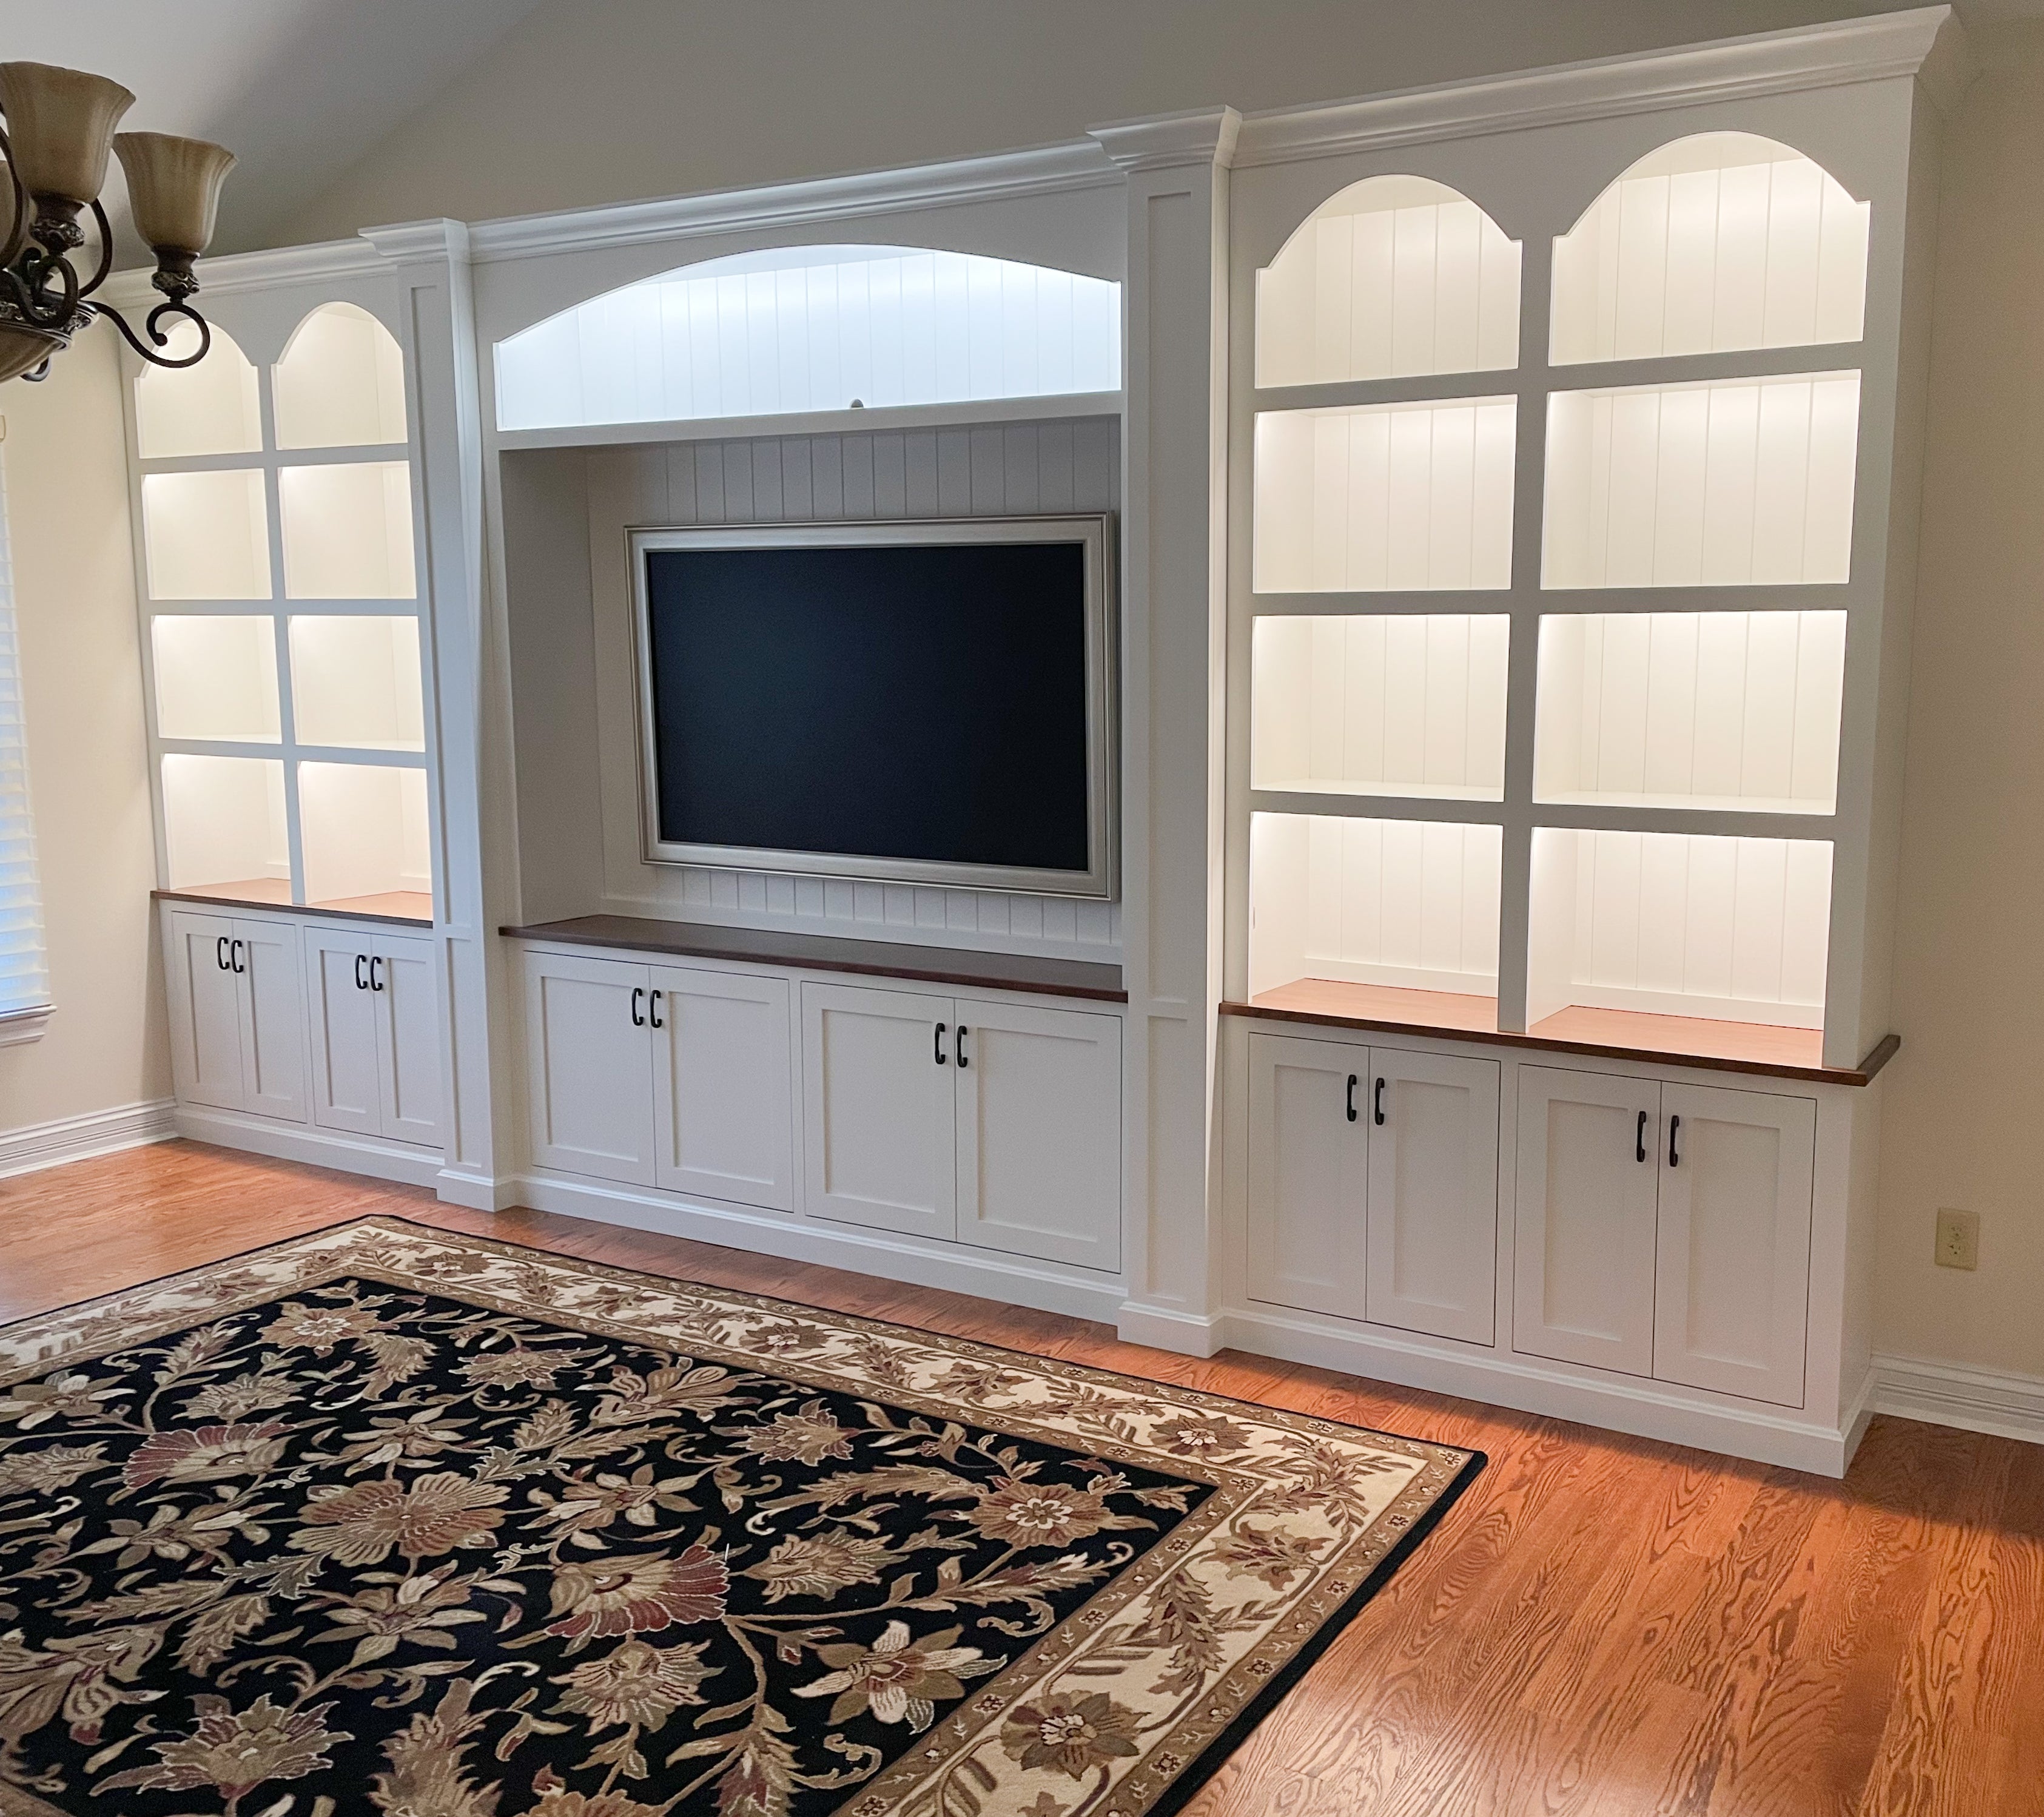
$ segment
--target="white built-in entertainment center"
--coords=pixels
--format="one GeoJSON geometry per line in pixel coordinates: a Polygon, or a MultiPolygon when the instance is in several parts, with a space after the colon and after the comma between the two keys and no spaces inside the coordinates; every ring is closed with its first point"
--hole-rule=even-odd
{"type": "MultiPolygon", "coordinates": [[[[1963,75],[1958,28],[1937,8],[1471,83],[1245,116],[1224,108],[1101,127],[1080,142],[946,164],[493,223],[422,222],[202,267],[215,350],[196,368],[131,375],[130,442],[179,1129],[194,1138],[416,1184],[485,1210],[528,1205],[1089,1317],[1174,1351],[1240,1348],[1815,1471],[1842,1472],[1866,1419],[1873,1195],[1894,891],[1938,118],[1963,75]],[[900,541],[919,521],[984,537],[998,519],[1104,525],[1110,633],[1093,665],[1116,731],[1087,886],[997,887],[663,845],[650,831],[642,551],[758,541],[900,541]]],[[[971,704],[934,700],[932,764],[971,704]]]]}

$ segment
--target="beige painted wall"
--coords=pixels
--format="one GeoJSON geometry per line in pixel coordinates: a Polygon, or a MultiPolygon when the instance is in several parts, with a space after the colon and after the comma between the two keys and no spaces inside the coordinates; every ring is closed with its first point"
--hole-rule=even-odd
{"type": "Polygon", "coordinates": [[[9,513],[29,736],[29,763],[55,1013],[41,1041],[0,1049],[0,1133],[168,1096],[171,1088],[160,972],[148,892],[156,880],[116,337],[104,325],[81,337],[40,386],[15,382],[0,390],[9,513]]]}

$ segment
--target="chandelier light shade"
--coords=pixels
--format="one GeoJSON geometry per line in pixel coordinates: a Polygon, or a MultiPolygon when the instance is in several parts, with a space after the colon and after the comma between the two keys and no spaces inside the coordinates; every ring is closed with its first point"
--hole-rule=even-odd
{"type": "Polygon", "coordinates": [[[0,379],[44,377],[50,359],[97,318],[108,317],[140,356],[162,368],[196,365],[210,348],[210,327],[189,301],[199,287],[192,268],[213,235],[221,185],[236,160],[222,146],[152,132],[116,134],[115,129],[136,98],[121,84],[96,75],[29,62],[0,62],[0,147],[11,214],[0,256],[0,379]],[[156,256],[153,284],[163,297],[137,330],[111,305],[90,300],[111,271],[113,241],[100,198],[111,152],[118,152],[127,179],[136,229],[156,256]],[[80,218],[89,212],[98,237],[97,263],[84,279],[70,256],[86,239],[80,218]],[[195,351],[171,358],[167,321],[190,322],[198,329],[195,351]]]}

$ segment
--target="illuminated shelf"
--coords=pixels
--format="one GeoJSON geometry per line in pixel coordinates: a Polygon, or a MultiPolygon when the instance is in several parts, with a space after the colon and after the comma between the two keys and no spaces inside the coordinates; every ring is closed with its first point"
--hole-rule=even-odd
{"type": "MultiPolygon", "coordinates": [[[[257,371],[232,337],[215,324],[208,352],[196,365],[179,369],[148,366],[136,379],[135,393],[137,451],[144,460],[259,452],[263,445],[257,371]]],[[[188,357],[198,348],[200,332],[191,323],[180,321],[170,328],[165,355],[174,359],[188,357]]]]}
{"type": "Polygon", "coordinates": [[[181,889],[260,880],[282,890],[288,901],[291,876],[285,797],[284,764],[275,758],[238,758],[174,753],[162,757],[161,774],[168,886],[181,889]]]}
{"type": "Polygon", "coordinates": [[[272,595],[264,474],[252,469],[150,474],[140,482],[148,594],[158,601],[266,599],[272,595]]]}
{"type": "Polygon", "coordinates": [[[416,589],[409,461],[396,461],[283,467],[278,475],[286,595],[294,599],[413,599],[416,589]]]}
{"type": "Polygon", "coordinates": [[[278,744],[281,737],[275,622],[266,614],[230,615],[158,614],[151,623],[158,731],[164,738],[278,744]]]}
{"type": "Polygon", "coordinates": [[[407,435],[402,352],[393,335],[373,315],[355,306],[336,302],[316,309],[301,322],[271,373],[279,448],[290,449],[402,444],[407,435]]]}
{"type": "Polygon", "coordinates": [[[419,624],[410,616],[296,615],[290,622],[290,668],[296,740],[300,745],[399,751],[425,750],[419,624]]]}
{"type": "Polygon", "coordinates": [[[306,761],[297,765],[305,901],[314,904],[394,893],[430,895],[432,872],[425,772],[419,768],[306,761]]]}

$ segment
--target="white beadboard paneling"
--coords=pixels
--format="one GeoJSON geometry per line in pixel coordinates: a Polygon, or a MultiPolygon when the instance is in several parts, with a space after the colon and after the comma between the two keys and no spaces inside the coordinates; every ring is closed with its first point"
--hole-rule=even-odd
{"type": "Polygon", "coordinates": [[[1860,385],[1857,371],[1554,393],[1549,405],[1543,584],[1555,588],[1842,583],[1848,579],[1860,385]]]}
{"type": "Polygon", "coordinates": [[[1413,176],[1368,179],[1341,191],[1315,210],[1256,280],[1256,383],[1263,387],[1510,368],[1517,365],[1521,251],[1477,205],[1447,186],[1413,176]]]}
{"type": "Polygon", "coordinates": [[[1570,233],[1554,241],[1550,357],[1556,364],[1859,341],[1862,334],[1870,204],[1858,202],[1815,162],[1786,146],[1750,134],[1719,132],[1678,140],[1642,159],[1603,192],[1570,233]]]}
{"type": "Polygon", "coordinates": [[[1570,1004],[1809,1028],[1822,1027],[1832,852],[1829,842],[1545,828],[1535,830],[1528,1018],[1535,1021],[1570,1004]]]}
{"type": "MultiPolygon", "coordinates": [[[[1119,506],[1119,424],[1108,418],[940,429],[853,433],[669,444],[592,451],[590,459],[592,548],[599,560],[617,561],[623,526],[1108,511],[1119,506]]],[[[1108,957],[1120,949],[1119,903],[645,864],[637,857],[635,756],[617,775],[634,805],[613,820],[611,899],[651,914],[671,912],[766,926],[1108,957]]],[[[601,566],[595,579],[600,611],[615,606],[619,660],[629,669],[626,601],[614,599],[601,566]]]]}
{"type": "Polygon", "coordinates": [[[1548,615],[1541,620],[1535,799],[1549,802],[1824,814],[1835,811],[1847,614],[1829,611],[1548,615]]]}
{"type": "Polygon", "coordinates": [[[1258,813],[1251,818],[1251,991],[1260,991],[1303,976],[1489,995],[1496,990],[1501,839],[1498,826],[1330,816],[1258,813]]]}
{"type": "Polygon", "coordinates": [[[1253,535],[1254,587],[1260,592],[1506,588],[1510,579],[1516,400],[1494,398],[1260,413],[1255,421],[1253,535]]]}
{"type": "Polygon", "coordinates": [[[1121,383],[1120,285],[1111,281],[975,255],[880,245],[786,248],[708,260],[597,297],[512,336],[495,346],[498,425],[505,430],[682,420],[909,405],[1118,390],[1121,383]]]}
{"type": "Polygon", "coordinates": [[[1255,621],[1251,658],[1251,786],[1264,789],[1486,800],[1502,799],[1508,618],[1503,615],[1273,616],[1255,621]]]}

